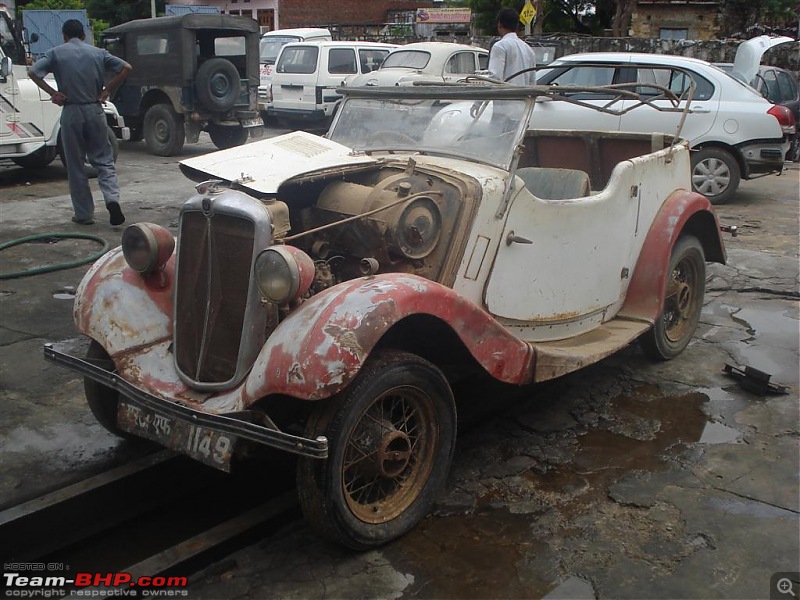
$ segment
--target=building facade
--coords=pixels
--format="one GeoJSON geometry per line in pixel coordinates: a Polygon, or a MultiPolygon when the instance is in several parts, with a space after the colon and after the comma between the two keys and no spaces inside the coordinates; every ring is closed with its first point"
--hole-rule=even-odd
{"type": "Polygon", "coordinates": [[[718,0],[638,0],[631,18],[631,37],[665,39],[708,40],[715,38],[720,30],[722,15],[721,10],[722,2],[718,0]]]}

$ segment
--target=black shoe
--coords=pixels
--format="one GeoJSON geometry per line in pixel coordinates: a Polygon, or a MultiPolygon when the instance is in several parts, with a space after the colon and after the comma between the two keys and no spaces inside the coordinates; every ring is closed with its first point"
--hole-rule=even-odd
{"type": "Polygon", "coordinates": [[[107,204],[107,208],[110,214],[110,224],[113,226],[117,226],[122,224],[126,221],[118,202],[111,202],[107,204]]]}

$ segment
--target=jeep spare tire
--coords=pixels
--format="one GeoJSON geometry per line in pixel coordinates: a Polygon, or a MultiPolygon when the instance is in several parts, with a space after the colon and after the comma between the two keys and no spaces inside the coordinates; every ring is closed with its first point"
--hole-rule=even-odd
{"type": "Polygon", "coordinates": [[[222,58],[213,58],[204,62],[197,71],[195,83],[195,91],[201,104],[211,111],[226,111],[234,106],[241,93],[241,86],[239,74],[236,68],[229,60],[222,58]]]}

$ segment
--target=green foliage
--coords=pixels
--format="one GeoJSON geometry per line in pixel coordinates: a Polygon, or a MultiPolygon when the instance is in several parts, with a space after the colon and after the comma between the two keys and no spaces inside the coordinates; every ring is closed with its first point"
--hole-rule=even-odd
{"type": "MultiPolygon", "coordinates": [[[[151,17],[151,9],[150,0],[131,0],[127,1],[113,0],[85,0],[87,11],[90,16],[107,22],[112,26],[133,20],[147,18],[151,17]]],[[[157,15],[163,15],[165,10],[165,0],[156,0],[156,7],[157,15]]]]}
{"type": "Polygon", "coordinates": [[[20,1],[19,11],[30,10],[58,10],[62,9],[77,10],[81,10],[85,8],[83,0],[31,0],[23,5],[20,1]]]}
{"type": "Polygon", "coordinates": [[[110,26],[109,22],[99,19],[89,18],[90,25],[94,36],[94,41],[95,45],[99,46],[102,32],[110,26]]]}
{"type": "Polygon", "coordinates": [[[797,0],[725,0],[722,9],[725,16],[725,34],[740,33],[745,32],[750,26],[757,25],[779,27],[790,25],[796,25],[798,17],[797,10],[797,0]]]}

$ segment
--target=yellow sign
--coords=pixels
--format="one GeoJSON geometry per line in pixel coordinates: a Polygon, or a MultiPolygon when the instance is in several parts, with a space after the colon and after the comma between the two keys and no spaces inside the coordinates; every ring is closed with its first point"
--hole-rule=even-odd
{"type": "Polygon", "coordinates": [[[520,20],[524,25],[528,25],[535,18],[536,14],[536,10],[532,4],[530,0],[527,0],[520,14],[520,20]]]}

